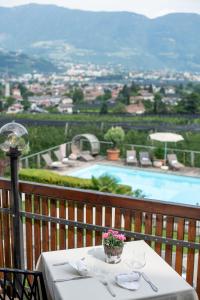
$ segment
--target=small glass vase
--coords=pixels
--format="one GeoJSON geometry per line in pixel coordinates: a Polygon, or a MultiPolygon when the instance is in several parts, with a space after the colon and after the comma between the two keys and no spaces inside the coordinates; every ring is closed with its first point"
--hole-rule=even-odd
{"type": "Polygon", "coordinates": [[[122,246],[110,247],[106,245],[104,245],[105,259],[106,262],[112,264],[116,264],[120,262],[121,260],[121,256],[123,249],[123,244],[122,246]]]}

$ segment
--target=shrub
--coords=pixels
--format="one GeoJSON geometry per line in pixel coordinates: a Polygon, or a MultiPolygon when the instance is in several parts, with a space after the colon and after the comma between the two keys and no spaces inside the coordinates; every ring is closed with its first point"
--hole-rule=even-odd
{"type": "Polygon", "coordinates": [[[113,143],[113,147],[114,149],[118,147],[124,141],[125,137],[125,133],[123,129],[121,128],[123,127],[111,127],[107,132],[104,137],[105,140],[108,141],[112,142],[113,143]]]}
{"type": "MultiPolygon", "coordinates": [[[[120,194],[132,195],[132,189],[131,187],[127,185],[117,184],[117,182],[112,183],[114,187],[113,187],[109,189],[105,187],[106,185],[105,180],[102,180],[102,178],[96,179],[96,181],[93,179],[86,179],[78,178],[70,176],[64,176],[60,175],[48,170],[34,169],[21,169],[19,174],[19,178],[22,180],[41,183],[46,184],[56,185],[68,187],[78,188],[85,189],[96,190],[104,192],[120,194]],[[103,184],[104,188],[102,189],[103,184]]],[[[109,183],[113,181],[111,177],[109,183]]],[[[108,178],[106,179],[109,179],[109,175],[108,178]]]]}
{"type": "Polygon", "coordinates": [[[155,148],[153,152],[155,157],[155,158],[159,159],[163,159],[164,157],[164,149],[159,147],[155,148]]]}
{"type": "Polygon", "coordinates": [[[21,169],[19,174],[19,178],[22,180],[47,184],[51,184],[56,185],[68,187],[73,187],[85,189],[93,189],[93,187],[92,183],[90,179],[74,178],[76,177],[67,176],[63,176],[47,170],[33,169],[21,169]]]}
{"type": "Polygon", "coordinates": [[[117,178],[116,178],[113,176],[105,174],[104,174],[98,178],[92,176],[92,179],[91,179],[94,189],[99,191],[101,192],[117,194],[129,195],[131,196],[134,194],[131,187],[127,185],[119,184],[117,178]]]}

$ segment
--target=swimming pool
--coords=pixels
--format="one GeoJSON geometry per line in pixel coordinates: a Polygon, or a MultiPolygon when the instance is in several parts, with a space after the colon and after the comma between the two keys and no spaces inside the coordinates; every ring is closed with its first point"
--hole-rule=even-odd
{"type": "Polygon", "coordinates": [[[182,203],[186,204],[195,205],[200,204],[200,178],[191,177],[165,174],[157,172],[138,170],[138,169],[97,164],[92,166],[84,168],[80,170],[76,171],[70,173],[71,176],[75,176],[81,178],[90,178],[93,176],[98,177],[104,174],[114,175],[119,181],[119,183],[130,185],[134,190],[141,189],[147,198],[151,199],[168,201],[178,203],[182,203]]]}

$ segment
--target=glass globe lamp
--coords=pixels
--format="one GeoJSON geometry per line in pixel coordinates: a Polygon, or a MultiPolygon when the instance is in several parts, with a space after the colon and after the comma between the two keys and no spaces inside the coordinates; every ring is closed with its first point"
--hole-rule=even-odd
{"type": "Polygon", "coordinates": [[[20,213],[20,209],[22,205],[22,202],[19,194],[18,175],[19,157],[21,153],[25,154],[29,147],[28,137],[28,133],[25,127],[20,124],[13,122],[7,124],[0,128],[0,149],[7,153],[5,154],[10,157],[10,176],[11,180],[10,184],[11,200],[11,205],[13,228],[14,245],[13,250],[13,262],[14,268],[19,269],[24,269],[23,244],[23,231],[21,230],[22,226],[22,222],[20,213]]]}
{"type": "Polygon", "coordinates": [[[27,129],[22,125],[18,123],[12,122],[11,123],[7,123],[7,124],[0,128],[0,149],[4,151],[4,152],[8,152],[15,149],[23,153],[27,152],[29,148],[28,133],[27,129]]]}

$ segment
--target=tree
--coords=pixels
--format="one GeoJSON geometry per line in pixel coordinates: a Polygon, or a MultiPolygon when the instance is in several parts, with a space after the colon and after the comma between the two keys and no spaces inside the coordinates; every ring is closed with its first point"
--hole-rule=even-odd
{"type": "Polygon", "coordinates": [[[104,100],[108,100],[112,98],[112,94],[111,90],[107,89],[104,90],[104,94],[103,97],[104,95],[104,100]]]}
{"type": "Polygon", "coordinates": [[[114,127],[112,127],[109,129],[108,130],[104,136],[104,139],[109,142],[112,142],[113,146],[113,149],[116,149],[122,145],[125,138],[125,133],[122,127],[118,126],[114,127]]]}
{"type": "Polygon", "coordinates": [[[133,193],[131,187],[127,185],[122,185],[118,184],[118,179],[113,176],[107,175],[103,175],[98,178],[95,178],[93,175],[91,180],[93,185],[94,189],[100,191],[100,192],[118,194],[133,195],[133,193]]]}
{"type": "Polygon", "coordinates": [[[137,94],[140,88],[139,85],[138,85],[134,82],[133,81],[130,87],[130,92],[133,93],[137,94]]]}
{"type": "Polygon", "coordinates": [[[100,115],[107,114],[108,112],[108,107],[106,101],[103,101],[100,108],[100,115]]]}
{"type": "Polygon", "coordinates": [[[15,103],[15,99],[12,97],[7,97],[6,100],[5,104],[5,108],[7,108],[11,106],[15,103]]]}
{"type": "Polygon", "coordinates": [[[0,102],[0,112],[3,111],[3,103],[1,99],[0,102]]]}
{"type": "Polygon", "coordinates": [[[149,93],[153,93],[153,88],[152,84],[150,84],[148,90],[149,93]]]}
{"type": "Polygon", "coordinates": [[[154,97],[153,110],[153,111],[155,114],[165,112],[166,110],[166,106],[164,102],[162,101],[162,97],[160,93],[156,93],[154,97]]]}
{"type": "Polygon", "coordinates": [[[31,105],[29,101],[28,100],[24,100],[21,102],[22,106],[23,104],[24,110],[28,110],[29,109],[31,105]]]}
{"type": "Polygon", "coordinates": [[[163,87],[161,87],[160,92],[160,94],[164,96],[165,94],[165,88],[163,87]]]}
{"type": "Polygon", "coordinates": [[[180,112],[186,113],[190,113],[194,114],[200,112],[200,96],[196,93],[192,93],[188,95],[185,95],[182,100],[182,101],[179,102],[177,109],[180,112]]]}
{"type": "Polygon", "coordinates": [[[143,102],[145,109],[146,112],[152,113],[154,108],[154,103],[153,102],[149,100],[147,100],[143,101],[143,102]]]}
{"type": "Polygon", "coordinates": [[[118,102],[120,103],[116,103],[118,104],[113,108],[112,112],[115,114],[121,113],[125,113],[126,111],[126,106],[122,103],[118,102]]]}
{"type": "Polygon", "coordinates": [[[96,99],[98,101],[106,101],[112,98],[112,94],[110,90],[109,89],[105,89],[104,92],[104,94],[102,95],[97,96],[96,99]]]}
{"type": "Polygon", "coordinates": [[[103,175],[98,178],[97,178],[93,176],[92,177],[91,179],[93,186],[94,189],[105,193],[120,194],[132,196],[134,196],[138,198],[144,198],[145,196],[142,190],[138,189],[134,191],[132,189],[130,186],[126,185],[119,184],[119,182],[117,178],[113,176],[109,175],[103,175]]]}
{"type": "Polygon", "coordinates": [[[21,93],[21,95],[24,100],[27,100],[29,96],[33,96],[34,94],[27,89],[21,82],[20,84],[19,82],[18,87],[21,93]]]}
{"type": "Polygon", "coordinates": [[[118,101],[125,104],[125,105],[129,105],[130,103],[130,88],[126,85],[124,85],[118,96],[117,101],[118,101]]]}
{"type": "Polygon", "coordinates": [[[72,98],[74,103],[79,103],[83,101],[84,99],[84,94],[81,88],[75,88],[73,92],[72,98]]]}

